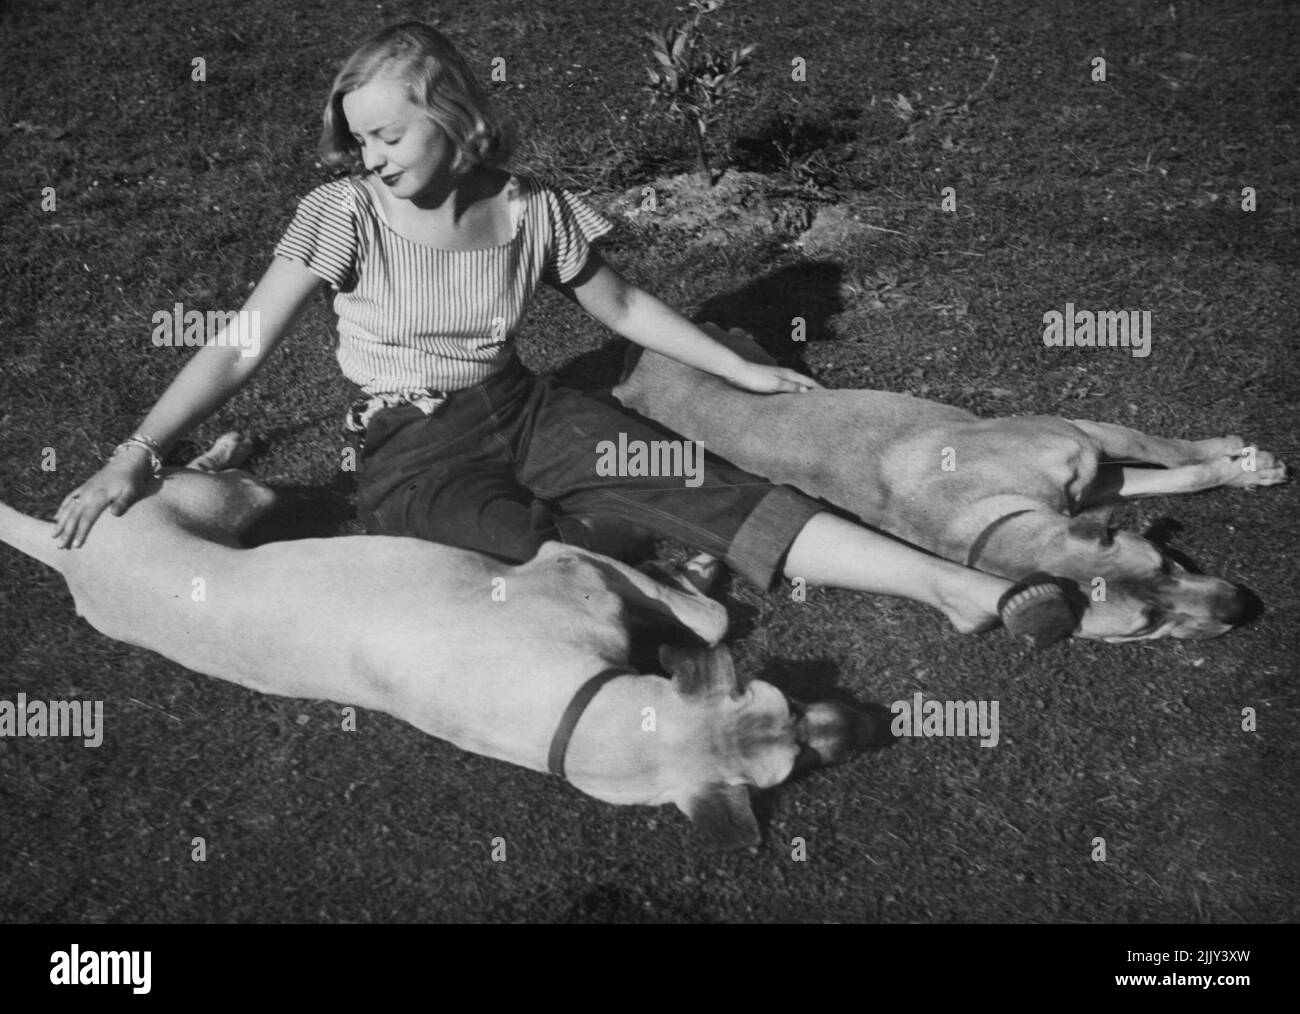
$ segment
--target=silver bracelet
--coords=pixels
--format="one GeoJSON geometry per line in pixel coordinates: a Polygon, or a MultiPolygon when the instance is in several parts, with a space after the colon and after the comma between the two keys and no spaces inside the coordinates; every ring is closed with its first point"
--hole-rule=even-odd
{"type": "Polygon", "coordinates": [[[114,457],[124,448],[133,446],[142,448],[149,457],[153,476],[156,478],[160,476],[162,469],[161,459],[151,446],[143,440],[133,436],[124,441],[115,447],[110,459],[114,457]]]}
{"type": "Polygon", "coordinates": [[[163,455],[161,446],[151,437],[141,432],[137,432],[128,438],[127,442],[138,442],[144,445],[149,449],[160,459],[163,455]]]}

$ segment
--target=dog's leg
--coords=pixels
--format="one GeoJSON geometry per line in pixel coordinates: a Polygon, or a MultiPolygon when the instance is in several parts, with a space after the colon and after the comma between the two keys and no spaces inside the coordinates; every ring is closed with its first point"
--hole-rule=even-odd
{"type": "Polygon", "coordinates": [[[1232,435],[1221,438],[1193,441],[1156,437],[1119,425],[1081,420],[1069,421],[1098,443],[1102,460],[1106,461],[1159,464],[1171,468],[1219,458],[1240,451],[1245,445],[1239,436],[1232,435]]]}
{"type": "Polygon", "coordinates": [[[1269,452],[1247,447],[1243,452],[1173,468],[1149,469],[1111,466],[1107,471],[1112,472],[1099,486],[1112,485],[1111,497],[1117,500],[1191,493],[1223,486],[1250,487],[1275,485],[1286,481],[1286,466],[1269,452]]]}

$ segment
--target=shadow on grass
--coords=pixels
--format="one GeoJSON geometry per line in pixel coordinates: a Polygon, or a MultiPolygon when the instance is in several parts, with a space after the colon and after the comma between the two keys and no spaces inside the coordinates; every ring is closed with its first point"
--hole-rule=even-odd
{"type": "Polygon", "coordinates": [[[726,329],[739,328],[751,334],[762,348],[782,365],[802,370],[806,368],[803,353],[808,343],[839,340],[829,329],[829,318],[847,309],[841,295],[845,272],[843,265],[826,261],[811,261],[785,266],[758,278],[740,289],[708,299],[695,314],[695,321],[714,323],[726,329]],[[804,320],[804,341],[792,341],[793,318],[804,320]]]}
{"type": "MultiPolygon", "coordinates": [[[[829,328],[829,319],[846,308],[840,293],[845,271],[843,266],[835,262],[817,261],[788,265],[763,275],[743,287],[708,299],[692,317],[698,323],[712,322],[726,329],[739,328],[751,334],[762,348],[780,364],[803,372],[808,369],[803,355],[808,343],[840,340],[829,328]],[[804,341],[796,342],[791,337],[794,317],[804,320],[804,341]]],[[[562,383],[581,390],[595,390],[613,387],[632,364],[627,341],[613,341],[572,359],[557,374],[562,383]]]]}
{"type": "Polygon", "coordinates": [[[831,111],[829,116],[800,120],[785,112],[771,115],[752,131],[737,137],[734,143],[736,169],[766,173],[789,172],[796,166],[806,166],[810,176],[819,186],[834,182],[834,173],[824,168],[819,172],[811,168],[812,161],[820,154],[824,156],[835,146],[843,146],[858,139],[860,133],[857,122],[861,115],[860,108],[842,107],[831,111]]]}

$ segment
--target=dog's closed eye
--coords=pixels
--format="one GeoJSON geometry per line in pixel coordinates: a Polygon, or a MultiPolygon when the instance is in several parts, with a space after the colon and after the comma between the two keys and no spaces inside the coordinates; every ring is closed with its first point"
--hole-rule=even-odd
{"type": "Polygon", "coordinates": [[[1158,606],[1152,605],[1145,607],[1142,611],[1143,619],[1146,621],[1142,627],[1134,633],[1140,635],[1146,634],[1158,629],[1160,625],[1164,622],[1165,617],[1164,610],[1158,606]]]}

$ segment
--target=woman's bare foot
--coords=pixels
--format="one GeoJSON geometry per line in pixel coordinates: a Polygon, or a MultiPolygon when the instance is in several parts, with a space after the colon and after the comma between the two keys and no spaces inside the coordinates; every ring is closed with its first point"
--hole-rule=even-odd
{"type": "Polygon", "coordinates": [[[639,568],[653,578],[663,583],[676,586],[685,591],[707,595],[721,572],[721,562],[710,554],[700,552],[681,564],[676,564],[655,560],[648,561],[639,568]]]}
{"type": "Polygon", "coordinates": [[[941,592],[938,606],[959,633],[983,633],[1001,625],[1014,635],[1026,639],[1036,647],[1041,647],[1069,637],[1078,624],[1079,618],[1063,583],[1049,574],[1037,572],[1015,583],[979,571],[977,581],[973,575],[954,589],[946,588],[941,592]]]}
{"type": "Polygon", "coordinates": [[[721,561],[716,557],[704,552],[700,552],[690,558],[679,568],[689,582],[702,594],[708,594],[715,583],[721,572],[721,561]]]}
{"type": "Polygon", "coordinates": [[[250,437],[237,431],[230,431],[217,438],[209,449],[188,463],[186,467],[204,472],[214,472],[239,467],[246,462],[255,449],[255,443],[250,437]]]}

